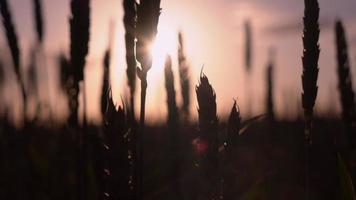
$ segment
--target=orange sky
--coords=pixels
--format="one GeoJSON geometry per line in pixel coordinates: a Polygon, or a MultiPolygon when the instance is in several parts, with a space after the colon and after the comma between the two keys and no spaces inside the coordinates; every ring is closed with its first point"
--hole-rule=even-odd
{"type": "MultiPolygon", "coordinates": [[[[243,54],[244,48],[243,24],[245,19],[251,19],[253,31],[254,56],[252,76],[249,82],[253,97],[251,101],[253,114],[262,114],[264,107],[265,78],[264,73],[268,58],[268,49],[272,46],[277,49],[276,59],[275,106],[279,117],[295,117],[301,89],[300,85],[302,44],[301,36],[302,32],[301,26],[303,11],[303,1],[263,0],[162,0],[162,14],[160,18],[156,54],[161,55],[168,53],[173,54],[178,102],[180,101],[176,55],[176,32],[181,29],[185,37],[187,55],[191,65],[192,93],[197,83],[200,71],[204,64],[204,72],[208,77],[216,92],[219,115],[222,119],[229,111],[236,97],[244,115],[246,111],[248,98],[246,98],[243,54]]],[[[115,46],[111,68],[114,99],[121,105],[120,96],[124,98],[127,93],[126,89],[126,68],[122,18],[123,16],[121,0],[92,0],[92,21],[90,50],[85,75],[87,82],[88,104],[87,108],[90,120],[100,121],[99,106],[102,70],[102,58],[107,45],[108,27],[110,19],[114,19],[116,23],[116,29],[115,46]]],[[[341,0],[336,4],[331,0],[320,0],[321,14],[321,35],[320,39],[321,51],[320,61],[319,92],[317,109],[320,113],[328,111],[330,104],[335,105],[335,110],[339,110],[336,78],[333,24],[336,16],[344,19],[347,29],[349,40],[353,42],[350,48],[350,54],[351,64],[354,64],[354,53],[356,28],[353,22],[356,17],[352,12],[356,5],[353,0],[341,0]]],[[[45,47],[47,58],[45,62],[49,72],[50,83],[41,86],[44,92],[49,84],[51,100],[51,109],[59,116],[63,117],[66,106],[63,96],[59,94],[58,89],[57,67],[54,60],[59,50],[68,51],[69,41],[68,23],[69,7],[69,1],[44,0],[46,21],[46,32],[45,47]]],[[[162,59],[156,58],[154,65],[148,76],[147,118],[149,122],[156,122],[165,118],[166,112],[162,59]]],[[[34,39],[31,0],[10,0],[23,52],[24,69],[26,66],[29,46],[34,39]]],[[[18,97],[20,92],[14,92],[17,86],[14,82],[12,72],[8,70],[8,84],[6,92],[7,103],[11,104],[13,97],[18,97]]],[[[192,94],[192,113],[196,116],[196,103],[195,94],[192,94]]],[[[0,40],[3,51],[7,52],[3,35],[0,40]]],[[[47,95],[42,93],[41,97],[45,100],[47,95]]],[[[19,111],[19,102],[14,106],[19,111]]],[[[355,78],[355,66],[352,70],[355,78]]]]}

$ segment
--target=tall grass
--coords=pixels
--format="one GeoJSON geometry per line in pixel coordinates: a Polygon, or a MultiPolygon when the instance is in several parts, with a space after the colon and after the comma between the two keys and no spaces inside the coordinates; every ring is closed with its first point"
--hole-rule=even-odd
{"type": "Polygon", "coordinates": [[[342,116],[346,129],[349,141],[349,147],[355,148],[356,143],[355,138],[356,140],[355,134],[353,128],[353,123],[355,123],[355,97],[352,86],[352,79],[350,69],[350,65],[348,55],[348,50],[345,32],[343,25],[341,21],[337,21],[335,25],[337,56],[337,60],[338,68],[337,66],[338,78],[338,84],[340,96],[340,100],[342,109],[342,116]]]}
{"type": "Polygon", "coordinates": [[[136,36],[137,40],[136,49],[136,57],[141,66],[137,68],[137,75],[141,82],[141,96],[140,119],[140,132],[137,137],[137,161],[136,165],[142,168],[138,170],[137,175],[137,179],[136,183],[137,189],[137,199],[140,200],[143,198],[143,193],[142,189],[143,179],[142,169],[143,159],[143,145],[142,136],[144,132],[145,118],[146,88],[147,90],[147,73],[152,66],[152,57],[150,48],[155,39],[157,32],[157,28],[160,14],[161,10],[160,5],[161,0],[142,0],[138,6],[137,11],[137,17],[136,36]]]}
{"type": "Polygon", "coordinates": [[[8,2],[7,0],[0,0],[0,10],[3,20],[3,25],[6,35],[7,42],[11,53],[14,69],[15,72],[17,77],[18,83],[20,84],[22,97],[23,99],[23,108],[24,118],[26,121],[27,105],[27,96],[24,82],[21,71],[21,61],[20,63],[21,52],[19,48],[17,34],[14,26],[12,17],[11,13],[9,9],[8,2]]]}
{"type": "Polygon", "coordinates": [[[182,105],[181,109],[183,113],[184,120],[186,121],[189,119],[190,113],[190,90],[191,92],[190,83],[189,66],[186,58],[184,44],[183,34],[180,31],[178,34],[178,56],[179,72],[180,82],[182,101],[182,105]]]}
{"type": "Polygon", "coordinates": [[[312,144],[312,131],[313,111],[317,94],[318,89],[317,85],[318,73],[319,72],[318,63],[320,51],[319,44],[319,36],[320,32],[318,18],[319,20],[319,5],[317,0],[304,0],[305,8],[303,22],[304,20],[303,43],[303,47],[304,47],[302,60],[303,64],[302,85],[303,90],[302,97],[302,105],[304,109],[304,113],[305,127],[304,131],[305,141],[305,158],[306,164],[305,189],[306,199],[310,199],[310,183],[309,179],[310,163],[309,159],[310,155],[310,148],[312,144]]]}
{"type": "Polygon", "coordinates": [[[214,90],[210,84],[208,78],[203,74],[201,74],[199,83],[196,88],[196,92],[198,105],[199,131],[200,139],[206,148],[201,154],[201,166],[203,182],[201,188],[202,188],[201,195],[206,199],[214,199],[218,198],[218,188],[219,184],[218,169],[218,119],[217,114],[216,95],[214,90]]]}

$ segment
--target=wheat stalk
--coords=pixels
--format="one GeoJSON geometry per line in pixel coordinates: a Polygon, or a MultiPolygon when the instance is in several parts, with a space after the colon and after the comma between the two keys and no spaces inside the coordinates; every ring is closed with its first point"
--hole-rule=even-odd
{"type": "Polygon", "coordinates": [[[101,99],[101,108],[102,116],[104,116],[106,111],[108,102],[107,97],[109,91],[110,79],[110,49],[107,49],[105,53],[104,59],[103,62],[104,69],[103,70],[103,77],[101,99]]]}
{"type": "Polygon", "coordinates": [[[27,104],[27,97],[23,78],[21,73],[20,66],[21,68],[20,59],[21,53],[19,48],[17,35],[9,8],[7,0],[0,0],[0,10],[3,20],[3,24],[5,31],[8,45],[11,52],[12,59],[15,73],[16,73],[18,81],[20,85],[23,99],[23,106],[24,104],[23,111],[25,120],[26,120],[27,104]]]}
{"type": "Polygon", "coordinates": [[[165,68],[165,84],[167,96],[168,117],[168,124],[169,124],[171,128],[176,128],[178,120],[178,112],[176,102],[176,96],[174,86],[174,77],[172,67],[172,61],[170,56],[168,56],[166,57],[165,68]]]}
{"type": "Polygon", "coordinates": [[[251,24],[249,20],[248,20],[244,22],[245,40],[245,63],[246,71],[249,73],[251,69],[252,65],[252,33],[251,24]]]}
{"type": "Polygon", "coordinates": [[[309,200],[309,185],[309,168],[310,170],[309,161],[310,147],[312,143],[312,129],[313,109],[314,107],[318,89],[317,85],[317,81],[319,69],[318,66],[318,62],[320,51],[319,45],[318,43],[320,31],[318,22],[319,16],[319,5],[317,0],[304,0],[305,6],[304,15],[303,22],[304,20],[303,43],[304,48],[302,60],[303,62],[302,87],[303,88],[302,99],[302,105],[304,109],[305,127],[304,131],[305,141],[305,159],[306,163],[305,189],[306,199],[309,200]]]}
{"type": "MultiPolygon", "coordinates": [[[[267,67],[266,72],[267,93],[266,98],[266,105],[267,117],[269,121],[274,121],[275,116],[274,113],[273,93],[274,86],[273,83],[273,74],[274,68],[272,59],[274,58],[270,58],[270,60],[267,67]]],[[[273,50],[271,50],[270,54],[274,53],[273,52],[273,50]]],[[[272,57],[272,55],[270,55],[271,57],[272,57]]]]}
{"type": "Polygon", "coordinates": [[[124,17],[125,37],[126,55],[126,59],[127,67],[126,72],[128,80],[128,85],[130,89],[130,106],[131,116],[130,116],[132,123],[135,119],[134,114],[135,112],[134,99],[136,88],[136,69],[135,46],[135,31],[137,18],[136,9],[136,1],[134,0],[125,0],[123,1],[124,13],[124,17]]]}
{"type": "Polygon", "coordinates": [[[143,173],[142,165],[143,163],[143,145],[142,136],[144,131],[145,119],[145,104],[146,100],[147,78],[147,73],[152,66],[152,61],[151,48],[152,44],[155,39],[157,32],[157,28],[160,14],[161,10],[160,5],[160,0],[142,0],[137,8],[137,17],[136,36],[137,40],[136,49],[136,55],[137,61],[142,65],[139,67],[137,67],[137,75],[141,82],[141,97],[140,120],[140,132],[137,137],[137,161],[136,165],[142,169],[137,169],[137,179],[136,183],[137,189],[137,199],[140,200],[143,198],[143,187],[142,189],[143,173]]]}
{"type": "Polygon", "coordinates": [[[181,145],[179,133],[179,115],[177,106],[176,101],[176,94],[174,86],[174,74],[172,68],[172,61],[171,57],[167,55],[165,63],[165,67],[164,71],[165,77],[165,85],[167,97],[167,101],[168,119],[167,121],[169,129],[170,154],[169,163],[170,166],[169,169],[172,179],[170,186],[173,197],[174,195],[178,199],[182,199],[182,196],[180,192],[180,183],[179,181],[181,177],[181,173],[180,169],[181,165],[180,158],[180,150],[181,145]]]}
{"type": "Polygon", "coordinates": [[[71,16],[69,21],[70,23],[70,52],[71,72],[73,80],[73,90],[71,93],[70,102],[71,114],[69,119],[69,123],[73,126],[78,126],[78,106],[79,82],[83,80],[85,63],[89,48],[88,44],[89,42],[90,15],[90,0],[71,0],[71,16]]]}
{"type": "Polygon", "coordinates": [[[5,73],[3,64],[1,60],[0,61],[0,103],[5,103],[1,101],[5,100],[3,98],[3,92],[5,80],[5,73]]]}
{"type": "MultiPolygon", "coordinates": [[[[86,61],[86,57],[88,53],[89,49],[88,42],[89,44],[90,14],[90,0],[71,0],[71,15],[69,20],[70,26],[70,62],[71,68],[72,84],[69,103],[71,112],[69,119],[69,124],[73,127],[78,127],[78,107],[79,82],[83,80],[83,85],[82,89],[83,93],[83,104],[84,116],[83,118],[84,132],[86,132],[86,98],[84,73],[84,69],[86,61]]],[[[78,192],[78,199],[86,199],[87,192],[86,187],[87,182],[86,179],[86,172],[87,148],[86,135],[84,136],[80,133],[78,133],[77,137],[78,146],[79,150],[78,155],[78,173],[79,177],[78,192]]]]}
{"type": "Polygon", "coordinates": [[[128,153],[128,149],[127,132],[128,130],[126,114],[124,108],[120,106],[117,108],[113,100],[110,85],[106,94],[107,101],[107,105],[105,113],[103,117],[104,123],[103,123],[105,142],[104,146],[105,163],[103,171],[104,176],[103,199],[128,199],[130,192],[129,179],[130,157],[128,153]]]}
{"type": "Polygon", "coordinates": [[[203,184],[208,184],[206,190],[207,191],[202,191],[205,198],[213,199],[217,198],[218,180],[219,182],[218,173],[218,121],[217,114],[216,95],[214,90],[210,84],[208,78],[203,74],[201,74],[199,83],[196,89],[197,98],[198,104],[199,128],[200,138],[207,146],[206,152],[202,152],[202,163],[201,165],[204,176],[208,181],[203,184]]]}
{"type": "Polygon", "coordinates": [[[228,150],[230,151],[231,149],[231,147],[236,146],[239,134],[240,127],[241,125],[241,121],[240,112],[238,108],[236,100],[235,100],[230,113],[228,121],[227,134],[227,144],[224,145],[226,145],[228,150]]]}
{"type": "Polygon", "coordinates": [[[181,32],[179,32],[178,35],[178,43],[179,41],[178,50],[178,56],[179,72],[181,91],[182,99],[183,103],[182,106],[182,110],[184,115],[184,119],[187,120],[188,119],[190,114],[189,110],[190,106],[190,84],[189,69],[184,50],[184,45],[183,36],[181,32]]]}
{"type": "Polygon", "coordinates": [[[311,144],[311,135],[312,125],[313,109],[317,95],[318,88],[317,85],[317,81],[319,69],[318,66],[318,61],[320,52],[319,43],[318,45],[319,35],[320,31],[318,22],[319,14],[319,6],[317,0],[305,0],[304,25],[303,44],[304,48],[302,60],[303,62],[303,66],[302,85],[303,89],[302,98],[302,105],[304,109],[305,123],[305,135],[307,143],[311,144]]]}
{"type": "Polygon", "coordinates": [[[34,9],[34,13],[36,25],[37,39],[39,43],[43,43],[44,35],[44,26],[42,14],[42,7],[41,0],[33,0],[34,9]]]}
{"type": "Polygon", "coordinates": [[[224,159],[224,166],[222,167],[223,183],[223,193],[224,199],[233,199],[236,195],[235,189],[236,183],[236,177],[231,175],[234,173],[230,167],[232,161],[235,160],[235,155],[233,149],[237,146],[239,137],[239,134],[241,126],[241,120],[240,111],[236,101],[235,99],[228,119],[227,128],[227,136],[225,144],[224,142],[224,146],[226,149],[226,156],[224,159]]]}
{"type": "Polygon", "coordinates": [[[350,65],[348,55],[348,50],[344,28],[341,21],[337,21],[335,27],[336,36],[337,58],[338,66],[337,70],[338,74],[340,98],[342,109],[342,117],[346,127],[350,145],[351,147],[355,147],[354,134],[352,131],[352,127],[355,120],[355,97],[352,86],[352,79],[350,71],[350,65]]]}

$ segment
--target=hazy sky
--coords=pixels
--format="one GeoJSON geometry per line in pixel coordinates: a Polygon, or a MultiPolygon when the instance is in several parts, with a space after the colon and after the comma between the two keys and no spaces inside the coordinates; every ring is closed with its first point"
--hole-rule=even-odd
{"type": "MultiPolygon", "coordinates": [[[[147,108],[148,121],[152,122],[165,117],[166,111],[162,59],[166,53],[173,55],[178,103],[180,100],[177,69],[176,53],[177,31],[181,29],[184,35],[187,48],[187,55],[191,65],[192,93],[198,81],[200,70],[204,64],[204,72],[208,77],[216,92],[219,115],[222,119],[230,111],[234,97],[238,99],[242,112],[246,113],[248,100],[245,88],[247,78],[244,74],[244,35],[243,24],[246,19],[251,20],[253,33],[253,69],[252,74],[248,81],[248,86],[252,91],[252,110],[254,114],[262,114],[264,109],[265,81],[265,70],[268,60],[268,50],[271,46],[276,49],[275,64],[275,106],[279,117],[294,116],[298,107],[301,89],[302,20],[304,4],[304,0],[162,0],[162,14],[160,19],[154,65],[149,74],[147,108]]],[[[108,42],[108,29],[110,18],[116,22],[115,46],[111,70],[114,98],[121,105],[120,97],[125,98],[127,91],[126,87],[124,35],[123,21],[122,0],[92,0],[92,20],[90,50],[86,70],[88,101],[88,112],[91,120],[100,120],[99,104],[102,70],[102,58],[108,42]]],[[[319,83],[318,109],[320,113],[330,110],[329,105],[333,105],[333,109],[339,110],[336,74],[336,66],[334,40],[334,23],[337,18],[341,18],[344,22],[350,44],[349,54],[351,61],[354,83],[356,83],[355,53],[356,39],[356,15],[354,11],[356,7],[356,0],[320,0],[321,47],[319,83]]],[[[41,85],[43,91],[50,90],[52,110],[59,115],[63,115],[65,106],[64,96],[58,92],[57,73],[58,68],[55,64],[55,58],[59,51],[68,52],[69,40],[68,24],[69,8],[70,0],[43,0],[46,26],[45,51],[47,56],[47,60],[41,60],[43,70],[45,65],[49,72],[50,83],[41,85]]],[[[15,21],[20,40],[24,68],[26,68],[28,51],[35,38],[33,21],[31,0],[9,0],[14,15],[15,21]]],[[[8,69],[6,97],[8,102],[13,98],[19,96],[19,92],[14,92],[17,87],[13,79],[13,72],[8,69]]],[[[3,53],[8,51],[1,26],[0,48],[3,53]]],[[[196,116],[196,100],[194,92],[192,98],[192,112],[196,116]]],[[[42,92],[42,98],[47,96],[42,92]]]]}

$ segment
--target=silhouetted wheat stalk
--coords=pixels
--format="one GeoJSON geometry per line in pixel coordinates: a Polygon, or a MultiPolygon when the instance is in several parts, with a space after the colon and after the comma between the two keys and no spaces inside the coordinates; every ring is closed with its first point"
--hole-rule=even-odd
{"type": "Polygon", "coordinates": [[[132,153],[132,160],[131,165],[133,173],[131,173],[131,180],[130,182],[133,190],[137,189],[135,185],[133,180],[137,179],[137,174],[139,170],[139,166],[135,163],[133,163],[137,161],[137,147],[134,145],[137,145],[137,130],[135,116],[135,102],[136,80],[136,70],[137,66],[135,52],[136,25],[137,21],[137,4],[135,0],[123,0],[124,14],[124,18],[125,36],[126,58],[127,67],[126,71],[127,77],[127,83],[129,87],[130,91],[130,102],[128,107],[129,111],[129,115],[130,131],[129,137],[133,137],[130,140],[130,150],[132,153]]]}
{"type": "Polygon", "coordinates": [[[104,117],[104,125],[105,143],[104,147],[105,153],[105,167],[103,171],[105,183],[104,190],[103,199],[129,199],[130,192],[129,171],[130,169],[129,162],[132,156],[128,154],[128,142],[127,140],[128,136],[127,130],[128,132],[127,118],[124,110],[121,106],[117,108],[113,101],[110,86],[106,95],[107,99],[107,105],[104,117]]]}
{"type": "Polygon", "coordinates": [[[172,69],[172,61],[170,56],[168,56],[166,57],[165,68],[165,84],[167,96],[168,117],[168,123],[171,128],[176,128],[178,121],[178,111],[176,103],[176,96],[174,86],[174,77],[172,69]]]}
{"type": "Polygon", "coordinates": [[[218,192],[217,192],[219,180],[218,173],[218,121],[217,114],[216,95],[212,87],[209,82],[208,78],[202,73],[200,77],[200,81],[196,89],[197,99],[199,107],[198,106],[199,126],[199,134],[200,138],[207,147],[206,151],[201,154],[202,155],[201,166],[203,175],[203,179],[207,179],[202,184],[203,190],[203,194],[204,198],[211,199],[218,198],[218,192]],[[204,188],[204,184],[206,188],[204,188]]]}
{"type": "Polygon", "coordinates": [[[169,160],[169,172],[172,178],[170,188],[173,196],[177,199],[182,199],[182,196],[180,192],[180,183],[181,173],[180,169],[181,165],[180,160],[180,146],[181,146],[180,142],[179,131],[178,132],[179,126],[179,114],[176,102],[176,94],[174,86],[174,74],[172,68],[172,60],[170,56],[167,56],[165,63],[165,85],[167,97],[167,101],[168,119],[167,121],[169,129],[169,137],[170,147],[169,151],[170,155],[169,160]]]}
{"type": "Polygon", "coordinates": [[[4,89],[5,75],[4,67],[2,62],[0,59],[0,103],[3,104],[4,98],[3,98],[4,96],[3,91],[4,89]]]}
{"type": "Polygon", "coordinates": [[[236,100],[235,100],[231,110],[230,115],[228,120],[227,135],[227,144],[225,144],[228,151],[231,151],[232,146],[236,146],[239,134],[239,132],[241,124],[241,119],[239,110],[237,104],[236,100]]]}
{"type": "Polygon", "coordinates": [[[33,0],[34,9],[34,13],[36,25],[37,38],[39,43],[43,43],[44,33],[44,26],[42,14],[42,7],[41,0],[33,0]]]}
{"type": "Polygon", "coordinates": [[[247,19],[244,23],[245,44],[244,54],[245,70],[247,76],[245,76],[245,82],[246,98],[248,101],[246,110],[248,115],[251,115],[252,109],[252,99],[253,101],[252,95],[252,91],[250,82],[252,81],[251,71],[252,69],[252,43],[253,42],[252,37],[252,28],[251,23],[249,19],[247,19]]]}
{"type": "MultiPolygon", "coordinates": [[[[49,74],[47,66],[44,52],[43,51],[43,46],[45,34],[44,29],[45,28],[42,8],[42,0],[32,0],[33,6],[33,13],[35,24],[36,37],[37,37],[36,43],[33,49],[34,53],[32,57],[34,65],[35,67],[37,65],[37,69],[41,69],[44,72],[47,84],[44,84],[46,87],[48,98],[48,102],[51,98],[50,96],[51,92],[50,91],[51,89],[48,84],[49,80],[48,81],[49,74]],[[37,59],[38,57],[42,59],[37,59]]],[[[40,98],[37,98],[37,106],[40,107],[40,98]]],[[[33,95],[39,96],[41,92],[38,92],[33,95]]],[[[34,70],[34,75],[39,70],[34,70]]],[[[35,81],[40,81],[36,79],[35,81]]]]}
{"type": "MultiPolygon", "coordinates": [[[[69,100],[70,110],[69,125],[73,127],[78,127],[78,111],[79,105],[78,101],[79,87],[79,82],[84,80],[84,69],[89,48],[88,43],[89,43],[90,13],[90,0],[71,0],[71,16],[69,21],[70,23],[70,59],[72,82],[71,90],[69,100]]],[[[86,166],[87,148],[86,135],[83,136],[82,134],[78,132],[78,146],[79,150],[78,155],[78,169],[79,181],[78,188],[79,186],[78,197],[80,199],[86,199],[87,192],[86,187],[87,182],[86,179],[86,166]]],[[[83,82],[83,102],[84,118],[83,116],[84,131],[85,133],[86,125],[86,105],[85,82],[83,82]]]]}
{"type": "Polygon", "coordinates": [[[188,119],[190,114],[189,110],[190,106],[190,84],[189,69],[184,50],[184,45],[183,36],[181,32],[179,32],[178,35],[178,43],[179,41],[178,50],[178,55],[179,73],[181,90],[182,100],[183,102],[182,107],[182,111],[184,115],[184,119],[186,120],[188,119]]]}
{"type": "MultiPolygon", "coordinates": [[[[72,95],[70,98],[70,107],[71,113],[69,119],[69,123],[73,126],[78,126],[78,109],[79,107],[78,102],[79,86],[79,82],[83,80],[85,63],[89,48],[88,44],[89,42],[90,15],[90,0],[71,0],[71,7],[70,28],[70,54],[71,68],[73,80],[72,95]]],[[[82,94],[85,94],[84,90],[82,94]]]]}
{"type": "Polygon", "coordinates": [[[349,139],[349,143],[350,147],[354,148],[356,144],[355,143],[355,134],[353,131],[353,123],[355,123],[355,97],[352,86],[352,79],[350,71],[350,65],[348,55],[348,50],[344,28],[341,21],[337,21],[335,26],[336,36],[337,58],[338,66],[337,70],[338,74],[338,79],[339,83],[338,85],[340,94],[340,98],[342,109],[342,117],[346,127],[349,139]]]}
{"type": "Polygon", "coordinates": [[[109,38],[108,47],[105,53],[103,61],[103,78],[102,82],[101,99],[101,111],[103,118],[105,115],[105,114],[107,107],[108,99],[108,95],[110,83],[110,63],[111,53],[113,38],[113,28],[114,28],[112,23],[110,23],[109,30],[109,38]]]}
{"type": "Polygon", "coordinates": [[[252,34],[251,25],[249,20],[247,20],[244,25],[245,35],[245,63],[246,71],[249,73],[251,69],[252,61],[252,34]]]}
{"type": "Polygon", "coordinates": [[[3,24],[5,31],[8,44],[8,45],[10,49],[15,72],[17,76],[18,81],[20,85],[23,99],[23,106],[24,104],[23,111],[25,120],[26,120],[27,106],[27,97],[24,82],[22,75],[21,70],[20,58],[21,54],[18,43],[18,39],[16,31],[13,22],[10,10],[9,9],[7,0],[0,0],[0,10],[3,20],[3,24]]]}
{"type": "Polygon", "coordinates": [[[234,173],[230,166],[231,166],[231,164],[235,159],[235,155],[233,151],[234,148],[236,148],[238,141],[239,133],[241,126],[241,118],[239,109],[236,100],[235,100],[231,110],[230,115],[228,119],[227,130],[227,137],[226,141],[224,145],[226,149],[226,156],[224,160],[224,170],[222,170],[223,180],[224,178],[223,185],[223,191],[224,199],[230,200],[236,198],[236,194],[235,190],[236,186],[236,182],[237,178],[233,175],[234,173]]]}
{"type": "Polygon", "coordinates": [[[318,41],[320,32],[318,20],[319,18],[319,5],[317,0],[304,0],[305,6],[304,15],[303,22],[304,20],[303,43],[304,48],[302,60],[303,62],[302,87],[303,88],[302,99],[302,105],[304,109],[305,125],[304,133],[306,149],[305,153],[306,159],[306,178],[305,182],[306,192],[306,199],[309,199],[309,167],[309,153],[312,142],[311,135],[312,137],[312,129],[313,109],[314,107],[318,89],[317,85],[317,81],[319,69],[318,66],[318,62],[320,51],[318,41]]]}
{"type": "Polygon", "coordinates": [[[107,96],[109,91],[110,77],[110,68],[109,70],[110,64],[110,49],[107,49],[105,53],[103,63],[104,68],[103,73],[103,78],[101,94],[101,108],[102,116],[104,116],[107,108],[107,105],[108,101],[107,96]]]}
{"type": "Polygon", "coordinates": [[[147,79],[147,73],[152,66],[152,61],[151,48],[156,36],[158,23],[161,10],[160,5],[160,0],[142,0],[138,6],[137,11],[137,18],[136,35],[137,39],[136,52],[136,57],[141,66],[137,68],[137,74],[141,82],[141,97],[140,120],[140,133],[137,138],[138,145],[137,156],[137,165],[141,168],[138,173],[136,182],[137,188],[137,199],[141,200],[143,196],[142,191],[142,164],[143,159],[142,150],[143,146],[142,135],[144,131],[145,119],[145,103],[146,99],[147,79]]]}
{"type": "Polygon", "coordinates": [[[39,101],[38,89],[38,80],[36,68],[36,60],[35,62],[36,54],[36,48],[31,48],[30,52],[28,70],[28,88],[27,88],[29,92],[28,91],[29,95],[31,92],[36,99],[37,97],[37,101],[39,101]]]}
{"type": "MultiPolygon", "coordinates": [[[[266,98],[266,105],[267,117],[270,122],[273,121],[274,121],[275,116],[274,113],[273,92],[273,86],[274,88],[273,81],[273,72],[274,68],[272,59],[271,57],[270,60],[267,67],[266,72],[267,93],[266,98]]],[[[274,53],[272,52],[270,52],[270,54],[274,53]]],[[[272,56],[272,55],[269,56],[273,57],[272,56]]],[[[271,51],[273,51],[272,49],[271,51]]]]}
{"type": "Polygon", "coordinates": [[[69,96],[70,89],[71,83],[70,85],[69,81],[72,80],[70,76],[71,76],[70,71],[70,62],[63,53],[60,53],[57,57],[57,63],[60,69],[59,68],[60,74],[60,84],[62,91],[66,93],[67,96],[69,96]]]}
{"type": "Polygon", "coordinates": [[[125,34],[126,56],[127,70],[126,70],[128,81],[128,85],[130,89],[130,113],[131,111],[130,117],[132,121],[134,120],[135,108],[134,103],[134,99],[136,87],[136,70],[137,64],[136,66],[135,49],[135,33],[137,17],[136,10],[136,1],[134,0],[125,0],[123,1],[124,13],[124,18],[125,34]]]}

